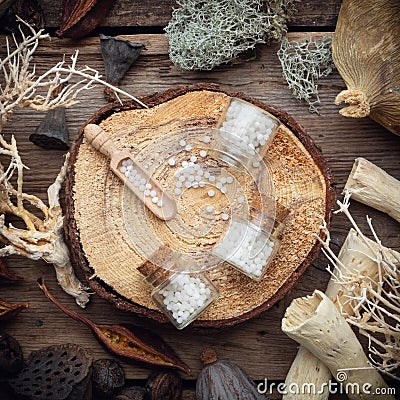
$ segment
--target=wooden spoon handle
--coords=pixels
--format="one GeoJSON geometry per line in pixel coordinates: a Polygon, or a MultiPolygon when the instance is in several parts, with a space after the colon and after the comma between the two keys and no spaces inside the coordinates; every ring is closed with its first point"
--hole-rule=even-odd
{"type": "Polygon", "coordinates": [[[119,152],[119,149],[115,145],[108,134],[99,126],[95,124],[88,124],[84,129],[84,134],[87,141],[90,144],[97,150],[111,159],[116,152],[119,152]]]}

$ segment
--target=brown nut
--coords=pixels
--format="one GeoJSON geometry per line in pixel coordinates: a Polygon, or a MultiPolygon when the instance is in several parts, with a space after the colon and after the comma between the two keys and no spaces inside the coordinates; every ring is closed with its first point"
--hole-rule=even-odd
{"type": "Polygon", "coordinates": [[[176,372],[170,371],[162,371],[153,373],[149,376],[146,385],[148,392],[148,396],[149,400],[180,400],[182,397],[182,381],[180,376],[176,372]]]}

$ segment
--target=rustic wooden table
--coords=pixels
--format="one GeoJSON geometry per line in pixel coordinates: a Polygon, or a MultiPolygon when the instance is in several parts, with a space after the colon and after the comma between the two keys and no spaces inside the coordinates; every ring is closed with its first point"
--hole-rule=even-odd
{"type": "MultiPolygon", "coordinates": [[[[235,92],[239,91],[285,110],[301,124],[321,149],[336,179],[336,189],[339,196],[356,157],[364,156],[400,180],[400,139],[369,119],[356,120],[344,118],[338,114],[339,107],[333,104],[337,93],[345,87],[337,71],[320,81],[319,89],[321,100],[320,115],[310,114],[306,105],[295,100],[282,77],[280,64],[276,54],[278,45],[259,45],[256,59],[252,61],[238,60],[209,72],[187,72],[178,70],[168,59],[168,44],[162,29],[169,21],[174,1],[138,0],[117,0],[109,16],[93,36],[77,41],[52,37],[51,41],[43,41],[37,51],[35,58],[38,73],[79,49],[79,62],[97,69],[102,73],[104,69],[100,53],[97,33],[128,35],[132,41],[144,43],[145,49],[135,65],[127,74],[121,85],[123,89],[138,97],[180,85],[208,82],[219,84],[223,89],[235,92]]],[[[321,254],[286,297],[260,316],[235,327],[219,331],[187,329],[178,331],[170,325],[162,326],[118,310],[97,295],[93,295],[86,311],[79,310],[72,299],[57,286],[52,266],[40,261],[32,261],[18,257],[10,257],[9,265],[13,272],[24,277],[24,282],[15,286],[1,286],[0,297],[12,302],[27,301],[31,306],[11,322],[0,326],[1,330],[14,335],[22,344],[25,355],[43,346],[68,342],[80,344],[91,351],[95,358],[110,357],[86,328],[65,316],[46,299],[36,285],[37,278],[43,276],[50,290],[66,305],[100,323],[136,323],[157,331],[175,348],[183,360],[191,366],[196,376],[201,367],[199,355],[205,346],[213,346],[220,356],[240,364],[255,380],[279,383],[283,381],[297,350],[297,344],[280,331],[281,320],[285,310],[293,298],[309,294],[316,288],[324,290],[328,280],[327,261],[321,254]]],[[[54,180],[63,162],[63,152],[40,149],[27,140],[43,117],[41,113],[23,109],[17,111],[3,133],[7,136],[15,134],[24,163],[31,169],[26,171],[24,186],[25,191],[39,196],[46,201],[46,189],[54,180]]],[[[291,22],[289,39],[300,40],[333,32],[340,4],[340,0],[312,1],[298,3],[298,12],[291,22]]],[[[370,215],[384,244],[399,250],[400,225],[384,214],[354,202],[350,208],[360,225],[366,229],[365,214],[370,215]]],[[[75,141],[78,128],[98,109],[105,104],[101,86],[81,94],[80,102],[66,112],[71,144],[75,141]]],[[[59,25],[62,5],[61,0],[40,0],[46,17],[46,24],[53,33],[59,25]]],[[[332,220],[333,246],[339,249],[350,227],[348,221],[343,216],[334,216],[332,220]]],[[[143,382],[150,371],[131,364],[122,363],[127,378],[143,382]]],[[[186,379],[185,399],[194,399],[194,378],[186,379]]],[[[276,392],[271,398],[282,398],[276,392]]],[[[332,395],[333,399],[345,398],[332,395]]],[[[0,41],[5,42],[2,34],[0,41]]]]}

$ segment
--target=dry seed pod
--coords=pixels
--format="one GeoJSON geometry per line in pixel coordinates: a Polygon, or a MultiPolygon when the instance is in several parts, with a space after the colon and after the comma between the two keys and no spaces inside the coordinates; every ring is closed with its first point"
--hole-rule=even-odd
{"type": "Polygon", "coordinates": [[[335,65],[346,84],[347,89],[338,94],[335,102],[339,105],[343,101],[350,105],[339,111],[343,116],[358,118],[368,116],[394,133],[400,135],[400,2],[396,0],[344,0],[341,7],[332,45],[333,57],[335,65]]]}
{"type": "MultiPolygon", "coordinates": [[[[108,36],[100,34],[100,40],[101,52],[105,68],[106,81],[112,85],[117,86],[131,66],[136,61],[145,45],[139,43],[135,43],[121,38],[108,36]]],[[[105,99],[111,102],[116,101],[116,97],[114,91],[108,87],[105,87],[104,91],[105,99]]]]}
{"type": "Polygon", "coordinates": [[[125,381],[124,372],[122,368],[115,360],[111,359],[97,359],[93,364],[93,371],[92,376],[93,390],[98,398],[104,398],[108,399],[118,389],[125,385],[125,381]]]}
{"type": "Polygon", "coordinates": [[[224,400],[240,399],[253,400],[268,400],[265,396],[259,393],[254,383],[242,369],[237,364],[227,361],[218,360],[214,349],[207,349],[201,354],[201,359],[205,365],[198,377],[196,385],[196,394],[197,400],[209,400],[213,399],[224,400]]]}
{"type": "Polygon", "coordinates": [[[29,140],[38,146],[49,149],[66,150],[69,148],[68,141],[68,131],[66,127],[65,108],[58,108],[56,109],[52,109],[47,112],[44,118],[34,132],[29,136],[29,140]]]}
{"type": "Polygon", "coordinates": [[[92,358],[88,352],[83,348],[74,344],[65,344],[46,347],[39,350],[31,352],[27,359],[25,368],[14,378],[9,380],[9,384],[17,394],[22,395],[26,398],[37,400],[53,399],[62,400],[89,400],[91,397],[91,389],[90,380],[91,374],[92,358]]]}
{"type": "Polygon", "coordinates": [[[114,3],[112,0],[66,0],[63,7],[61,26],[56,32],[59,37],[80,38],[86,35],[99,25],[105,18],[114,3]]]}
{"type": "Polygon", "coordinates": [[[146,385],[149,400],[181,400],[182,396],[182,382],[181,378],[177,373],[170,371],[153,372],[148,378],[146,385]]]}
{"type": "Polygon", "coordinates": [[[23,354],[20,346],[18,342],[15,338],[10,335],[5,333],[5,334],[0,335],[0,377],[7,377],[15,375],[22,369],[23,365],[23,354]]]}

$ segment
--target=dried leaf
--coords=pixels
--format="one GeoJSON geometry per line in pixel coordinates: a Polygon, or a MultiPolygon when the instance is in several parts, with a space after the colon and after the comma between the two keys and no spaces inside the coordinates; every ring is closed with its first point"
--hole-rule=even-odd
{"type": "Polygon", "coordinates": [[[48,291],[41,278],[37,281],[39,286],[49,300],[50,300],[62,311],[69,316],[77,321],[81,322],[91,329],[97,338],[110,352],[127,360],[134,360],[147,364],[178,369],[190,375],[191,371],[189,367],[181,361],[173,349],[163,341],[161,337],[145,329],[134,326],[108,325],[96,324],[90,320],[68,309],[64,306],[52,295],[48,291]]]}
{"type": "Polygon", "coordinates": [[[0,322],[2,322],[8,320],[12,318],[18,314],[24,309],[29,307],[29,303],[19,303],[13,304],[1,299],[0,300],[0,322]]]}
{"type": "Polygon", "coordinates": [[[112,0],[66,0],[64,6],[62,17],[61,28],[55,33],[61,37],[80,38],[86,35],[100,24],[111,8],[114,3],[112,0]]]}
{"type": "Polygon", "coordinates": [[[19,282],[23,280],[23,278],[10,272],[4,259],[5,258],[0,258],[0,283],[15,283],[19,282]]]}

